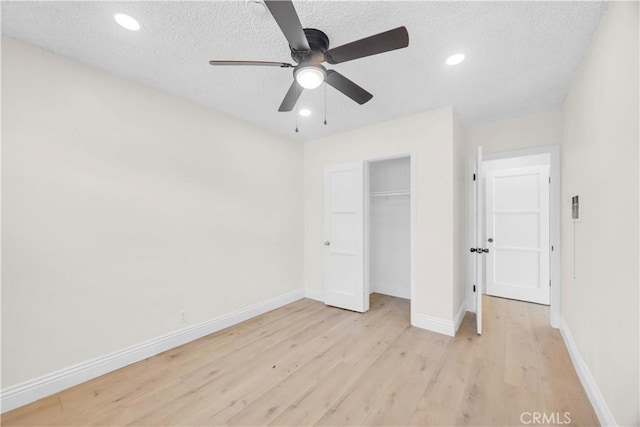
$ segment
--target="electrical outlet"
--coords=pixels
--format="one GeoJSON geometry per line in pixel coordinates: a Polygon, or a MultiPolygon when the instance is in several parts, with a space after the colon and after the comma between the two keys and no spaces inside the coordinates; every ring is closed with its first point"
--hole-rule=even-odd
{"type": "Polygon", "coordinates": [[[180,315],[181,323],[186,323],[187,321],[187,312],[188,311],[184,310],[180,312],[180,315]]]}

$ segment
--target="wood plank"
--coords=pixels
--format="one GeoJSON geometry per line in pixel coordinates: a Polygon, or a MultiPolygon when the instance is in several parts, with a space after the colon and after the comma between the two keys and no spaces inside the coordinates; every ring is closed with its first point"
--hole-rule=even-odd
{"type": "Polygon", "coordinates": [[[340,370],[348,370],[341,373],[331,372],[331,376],[336,376],[331,380],[327,380],[327,374],[321,383],[310,389],[308,393],[304,394],[291,405],[278,417],[273,421],[273,425],[310,425],[318,422],[325,412],[329,411],[340,399],[342,390],[349,389],[371,366],[391,345],[395,345],[397,338],[408,328],[406,314],[409,306],[401,305],[401,310],[393,309],[389,312],[395,316],[391,319],[387,318],[378,324],[379,330],[374,333],[354,335],[352,343],[358,342],[356,346],[350,346],[349,351],[340,359],[348,363],[340,365],[340,370]]]}
{"type": "Polygon", "coordinates": [[[513,301],[508,306],[507,313],[505,345],[505,383],[515,386],[525,388],[535,393],[540,393],[540,386],[539,375],[534,347],[534,340],[527,308],[528,304],[520,301],[513,301]]]}
{"type": "Polygon", "coordinates": [[[376,409],[375,404],[397,374],[409,355],[407,348],[414,339],[411,335],[403,333],[370,366],[350,387],[340,393],[339,398],[315,425],[327,426],[332,425],[361,425],[368,415],[376,409]]]}
{"type": "Polygon", "coordinates": [[[522,412],[569,413],[572,425],[597,425],[597,420],[576,374],[560,334],[549,326],[548,307],[485,296],[485,329],[482,337],[475,334],[475,318],[471,313],[466,315],[456,337],[447,337],[409,326],[409,301],[375,294],[371,298],[371,311],[363,314],[338,309],[310,300],[300,301],[80,385],[2,415],[2,425],[76,426],[97,425],[348,425],[519,425],[522,412]]]}
{"type": "Polygon", "coordinates": [[[504,366],[501,360],[491,361],[478,357],[473,360],[463,398],[459,407],[457,425],[483,426],[498,425],[505,425],[506,421],[504,366]]]}
{"type": "Polygon", "coordinates": [[[464,394],[476,348],[476,342],[478,338],[475,327],[475,317],[467,313],[456,336],[448,341],[445,351],[437,370],[429,382],[409,423],[411,425],[454,425],[457,420],[457,412],[464,394]]]}
{"type": "MultiPolygon", "coordinates": [[[[300,320],[325,307],[321,304],[307,299],[303,299],[276,310],[271,311],[255,318],[181,346],[100,377],[57,394],[58,405],[50,405],[48,419],[52,422],[58,421],[62,425],[70,425],[85,419],[88,413],[93,417],[111,410],[115,413],[122,411],[122,403],[144,395],[163,386],[167,378],[171,376],[176,369],[188,369],[191,364],[199,365],[208,358],[203,355],[212,352],[210,343],[213,339],[216,344],[215,349],[216,355],[223,355],[227,351],[250,344],[257,339],[256,333],[263,335],[268,331],[286,327],[294,320],[300,320]]],[[[19,415],[20,408],[16,414],[28,422],[29,414],[19,415]]],[[[139,411],[143,408],[139,406],[134,410],[139,411]]],[[[166,383],[167,387],[176,383],[166,383]]]]}
{"type": "MultiPolygon", "coordinates": [[[[153,366],[134,372],[140,375],[137,387],[125,389],[115,399],[112,392],[109,396],[113,399],[103,403],[99,410],[92,410],[92,423],[105,424],[111,423],[126,424],[140,417],[145,412],[154,413],[168,409],[164,403],[178,398],[184,393],[192,392],[206,383],[210,383],[218,379],[226,372],[240,366],[248,358],[256,357],[257,353],[278,347],[282,343],[301,331],[314,327],[323,322],[340,320],[345,316],[338,311],[327,312],[322,304],[313,304],[314,308],[306,311],[290,313],[290,319],[287,323],[273,322],[263,324],[247,335],[254,340],[253,344],[242,339],[238,341],[238,346],[227,346],[226,333],[217,336],[223,342],[218,351],[210,350],[203,352],[196,352],[199,356],[195,358],[185,357],[174,357],[174,351],[157,356],[159,359],[166,358],[162,369],[153,366]],[[249,352],[241,351],[250,345],[253,351],[249,352]],[[150,373],[155,375],[149,378],[150,373]]],[[[216,349],[218,340],[214,339],[210,348],[216,349]]],[[[183,352],[188,345],[177,348],[183,352]]],[[[131,372],[129,372],[129,384],[131,385],[131,372]]],[[[236,334],[243,334],[242,330],[236,334]]],[[[135,364],[127,368],[133,368],[135,364]]]]}
{"type": "Polygon", "coordinates": [[[536,344],[534,348],[540,377],[540,387],[545,403],[545,407],[548,413],[569,414],[570,422],[566,425],[598,425],[597,417],[580,382],[563,340],[558,330],[549,327],[545,324],[548,314],[548,307],[531,304],[526,307],[532,324],[532,333],[536,344]]]}
{"type": "Polygon", "coordinates": [[[373,409],[361,424],[369,426],[390,425],[408,425],[419,404],[421,397],[438,368],[437,363],[425,357],[412,353],[408,353],[401,367],[396,375],[375,404],[373,409]]]}
{"type": "MultiPolygon", "coordinates": [[[[407,326],[404,318],[398,316],[396,310],[378,310],[384,316],[374,315],[359,316],[358,320],[365,320],[364,322],[348,327],[348,333],[334,343],[327,352],[313,359],[309,363],[293,373],[276,386],[249,404],[224,424],[245,425],[266,424],[270,422],[296,400],[300,394],[305,394],[324,379],[336,366],[345,363],[351,363],[376,353],[374,348],[382,343],[393,341],[407,326]],[[359,329],[365,329],[377,326],[381,328],[376,334],[358,334],[359,329]]],[[[224,421],[229,414],[236,411],[229,409],[216,415],[213,421],[224,421]]],[[[244,399],[249,399],[246,393],[244,399]]]]}
{"type": "Polygon", "coordinates": [[[355,369],[353,365],[343,362],[334,367],[321,381],[315,384],[292,403],[273,420],[268,424],[274,426],[293,426],[312,425],[318,421],[335,403],[339,395],[340,390],[343,390],[351,385],[361,374],[361,370],[355,369]]]}
{"type": "MultiPolygon", "coordinates": [[[[239,404],[246,405],[246,396],[242,393],[247,388],[254,393],[281,380],[287,371],[297,364],[306,363],[315,355],[315,351],[324,351],[327,340],[321,337],[328,330],[340,331],[342,322],[349,321],[349,314],[338,309],[329,309],[324,313],[332,313],[325,319],[320,317],[311,325],[301,322],[290,326],[294,330],[290,336],[280,340],[261,351],[231,355],[225,360],[227,364],[207,364],[202,368],[181,377],[180,381],[168,389],[162,401],[172,401],[171,406],[155,406],[145,414],[130,422],[137,425],[164,425],[185,423],[198,424],[226,408],[239,404]]],[[[259,340],[258,346],[264,344],[265,340],[259,340]]]]}
{"type": "Polygon", "coordinates": [[[505,384],[505,392],[504,396],[505,406],[505,425],[511,426],[522,425],[531,421],[533,415],[529,416],[528,414],[539,413],[549,413],[545,405],[543,396],[541,392],[535,392],[523,387],[514,386],[510,384],[505,384]]]}

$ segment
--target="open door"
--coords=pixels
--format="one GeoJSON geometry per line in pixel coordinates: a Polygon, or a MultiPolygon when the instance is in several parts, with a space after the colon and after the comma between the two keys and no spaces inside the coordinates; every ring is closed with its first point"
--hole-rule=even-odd
{"type": "Polygon", "coordinates": [[[472,254],[474,254],[475,274],[476,319],[477,327],[477,333],[482,335],[482,316],[483,280],[483,259],[482,255],[488,250],[484,249],[482,244],[484,239],[483,232],[483,218],[482,211],[483,207],[482,198],[481,183],[483,178],[482,151],[482,147],[478,147],[476,161],[476,173],[474,183],[474,191],[475,195],[474,200],[474,223],[475,227],[474,238],[474,245],[471,249],[472,254]]]}
{"type": "Polygon", "coordinates": [[[365,312],[368,308],[364,286],[364,216],[363,212],[364,194],[364,184],[363,161],[329,166],[325,169],[324,188],[324,296],[325,304],[359,312],[365,312]]]}
{"type": "Polygon", "coordinates": [[[550,224],[549,201],[549,165],[539,165],[519,168],[495,170],[486,172],[486,233],[488,245],[492,252],[486,254],[486,294],[491,295],[548,305],[550,297],[549,284],[550,267],[549,252],[549,228],[550,224]]]}

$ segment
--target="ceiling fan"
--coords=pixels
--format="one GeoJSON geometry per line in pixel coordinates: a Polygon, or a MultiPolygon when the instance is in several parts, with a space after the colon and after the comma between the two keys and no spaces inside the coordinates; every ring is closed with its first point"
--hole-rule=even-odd
{"type": "Polygon", "coordinates": [[[324,81],[359,104],[363,104],[371,99],[373,95],[341,74],[333,70],[327,70],[321,63],[337,64],[356,59],[407,47],[409,43],[408,33],[405,27],[400,27],[346,44],[329,50],[329,39],[325,33],[317,29],[303,28],[292,2],[288,0],[264,0],[265,5],[274,18],[288,42],[292,59],[298,64],[262,61],[240,61],[212,60],[208,62],[212,65],[231,65],[272,66],[284,68],[293,68],[294,80],[277,111],[284,112],[292,111],[303,90],[317,88],[324,81]]]}

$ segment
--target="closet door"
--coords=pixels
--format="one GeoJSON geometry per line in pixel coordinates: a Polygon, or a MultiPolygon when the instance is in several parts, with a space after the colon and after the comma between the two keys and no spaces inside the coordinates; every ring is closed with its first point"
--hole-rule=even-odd
{"type": "Polygon", "coordinates": [[[324,276],[325,304],[363,313],[368,309],[365,299],[363,254],[364,250],[364,221],[363,212],[364,190],[363,161],[329,166],[325,169],[324,192],[324,276]]]}

